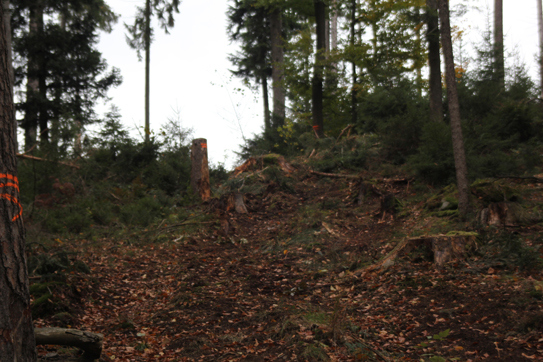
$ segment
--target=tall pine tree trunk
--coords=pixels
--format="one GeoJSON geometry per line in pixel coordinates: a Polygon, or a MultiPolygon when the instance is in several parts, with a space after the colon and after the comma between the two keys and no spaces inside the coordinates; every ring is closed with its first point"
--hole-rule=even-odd
{"type": "Polygon", "coordinates": [[[537,2],[538,25],[539,39],[539,44],[540,48],[539,55],[540,76],[541,98],[542,100],[543,98],[543,9],[542,2],[543,0],[536,0],[537,2]]]}
{"type": "MultiPolygon", "coordinates": [[[[27,81],[26,104],[24,124],[25,132],[25,150],[29,150],[36,144],[40,105],[39,86],[40,61],[39,56],[36,52],[32,51],[28,56],[27,69],[27,81]]],[[[38,41],[37,39],[43,25],[43,8],[40,1],[36,1],[30,10],[29,19],[29,33],[35,38],[34,41],[38,41]]]]}
{"type": "Polygon", "coordinates": [[[441,73],[439,22],[437,11],[437,0],[426,0],[427,10],[426,18],[427,24],[427,34],[426,34],[428,45],[429,82],[430,119],[433,121],[442,122],[443,120],[443,111],[442,92],[441,73]]]}
{"type": "MultiPolygon", "coordinates": [[[[330,32],[331,40],[330,38],[331,46],[331,51],[336,50],[338,45],[338,17],[337,0],[332,0],[331,5],[332,12],[331,15],[331,22],[330,26],[331,26],[330,32]]],[[[331,70],[333,73],[337,73],[337,63],[331,63],[331,70]]]]}
{"type": "Polygon", "coordinates": [[[440,0],[439,11],[439,16],[441,23],[441,41],[445,60],[446,74],[446,84],[448,99],[453,148],[457,181],[458,195],[458,206],[460,217],[464,218],[467,214],[469,210],[469,188],[467,168],[462,132],[460,114],[454,63],[450,26],[449,4],[449,0],[440,0]]]}
{"type": "MultiPolygon", "coordinates": [[[[357,123],[357,102],[356,91],[357,79],[356,64],[354,58],[351,63],[352,88],[351,89],[351,121],[353,125],[357,123]]],[[[356,28],[356,16],[357,4],[356,0],[351,0],[351,12],[350,35],[350,44],[353,48],[355,44],[356,28]]]]}
{"type": "Polygon", "coordinates": [[[494,25],[494,49],[495,59],[496,75],[498,79],[500,87],[503,91],[505,83],[504,55],[503,16],[503,0],[495,0],[494,25]]]}
{"type": "Polygon", "coordinates": [[[261,80],[262,86],[263,99],[264,109],[264,122],[265,128],[264,126],[265,134],[267,134],[270,130],[271,126],[270,117],[270,109],[269,104],[268,85],[267,78],[266,76],[262,76],[261,80]]]}
{"type": "Polygon", "coordinates": [[[284,71],[284,53],[282,35],[282,11],[278,7],[272,10],[270,18],[271,46],[272,68],[273,107],[272,126],[273,130],[275,130],[279,127],[284,125],[285,115],[285,91],[283,83],[284,71]]]}
{"type": "Polygon", "coordinates": [[[326,8],[323,0],[314,0],[315,13],[316,19],[317,44],[312,89],[312,105],[313,127],[318,137],[324,137],[323,120],[323,64],[326,52],[326,33],[325,29],[326,25],[326,8]]]}
{"type": "MultiPolygon", "coordinates": [[[[10,88],[13,95],[14,75],[12,56],[12,50],[11,27],[11,19],[10,0],[3,0],[2,4],[4,12],[4,23],[5,29],[6,45],[8,53],[7,58],[10,88]]],[[[13,117],[14,122],[14,133],[15,151],[18,152],[17,131],[17,122],[15,117],[13,117]]]]}
{"type": "Polygon", "coordinates": [[[151,14],[151,7],[150,0],[146,0],[145,17],[145,83],[145,143],[149,143],[150,137],[150,47],[151,41],[150,36],[151,30],[150,26],[151,14]]]}
{"type": "Polygon", "coordinates": [[[0,6],[0,248],[1,252],[0,263],[0,361],[32,362],[37,360],[30,306],[30,299],[27,270],[25,256],[25,231],[23,221],[21,217],[22,209],[19,200],[19,190],[17,177],[17,164],[13,139],[14,115],[13,94],[11,90],[4,13],[0,6]]]}

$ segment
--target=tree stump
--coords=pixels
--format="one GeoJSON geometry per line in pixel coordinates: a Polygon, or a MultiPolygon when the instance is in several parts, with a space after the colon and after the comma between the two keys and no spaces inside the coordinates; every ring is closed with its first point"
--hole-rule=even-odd
{"type": "Polygon", "coordinates": [[[476,233],[472,233],[458,232],[457,234],[445,235],[436,235],[407,238],[398,243],[394,249],[377,263],[366,268],[361,271],[363,274],[377,270],[384,270],[395,264],[396,259],[402,255],[406,255],[415,249],[425,247],[432,250],[435,266],[440,269],[446,263],[456,258],[463,258],[466,246],[475,242],[476,233]]]}
{"type": "Polygon", "coordinates": [[[233,196],[234,210],[238,213],[244,213],[244,214],[248,213],[248,211],[245,205],[244,200],[243,194],[239,193],[235,193],[233,196]]]}
{"type": "Polygon", "coordinates": [[[72,329],[58,328],[36,328],[34,331],[36,341],[36,345],[60,345],[64,346],[77,347],[84,351],[82,360],[89,361],[94,361],[95,359],[99,359],[102,351],[103,335],[99,334],[72,329]]]}
{"type": "Polygon", "coordinates": [[[192,165],[191,170],[191,185],[194,193],[200,197],[204,201],[210,200],[211,196],[208,161],[207,146],[207,140],[203,138],[192,140],[191,155],[191,161],[192,165]]]}
{"type": "Polygon", "coordinates": [[[392,216],[396,213],[398,206],[398,202],[394,194],[388,193],[389,194],[385,194],[380,197],[380,207],[378,215],[384,219],[386,215],[388,215],[392,216]]]}
{"type": "Polygon", "coordinates": [[[497,226],[516,226],[518,223],[518,218],[514,209],[510,203],[502,202],[488,204],[488,207],[480,211],[478,218],[479,222],[484,225],[497,226]]]}

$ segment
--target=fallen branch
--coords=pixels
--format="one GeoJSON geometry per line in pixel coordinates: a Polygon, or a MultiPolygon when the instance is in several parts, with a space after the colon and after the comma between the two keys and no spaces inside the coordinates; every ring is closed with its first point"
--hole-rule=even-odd
{"type": "Polygon", "coordinates": [[[84,352],[83,356],[84,360],[92,361],[96,359],[99,359],[102,351],[103,338],[102,334],[87,332],[74,329],[56,328],[36,328],[34,331],[36,341],[36,345],[60,345],[80,348],[84,352]]]}
{"type": "Polygon", "coordinates": [[[351,129],[353,126],[354,125],[349,125],[343,129],[338,137],[337,136],[336,143],[337,143],[342,136],[346,131],[351,129]]]}
{"type": "Polygon", "coordinates": [[[328,177],[340,178],[344,178],[359,179],[360,177],[361,176],[351,175],[334,174],[330,173],[319,172],[311,170],[309,172],[316,175],[328,177]]]}
{"type": "Polygon", "coordinates": [[[71,167],[76,169],[80,169],[80,167],[76,165],[69,163],[61,161],[51,160],[46,159],[34,156],[23,154],[18,153],[18,154],[15,155],[20,158],[28,159],[36,161],[45,162],[49,162],[56,163],[71,167]]]}

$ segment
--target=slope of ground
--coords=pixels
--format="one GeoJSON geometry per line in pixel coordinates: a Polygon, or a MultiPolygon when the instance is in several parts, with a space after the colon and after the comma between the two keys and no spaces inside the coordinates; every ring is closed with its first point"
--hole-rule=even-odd
{"type": "MultiPolygon", "coordinates": [[[[163,233],[149,241],[145,231],[123,239],[76,240],[63,243],[90,267],[90,277],[80,278],[78,271],[69,277],[81,295],[68,326],[105,334],[103,361],[463,361],[543,361],[543,276],[540,270],[512,270],[502,263],[482,258],[451,262],[439,271],[424,255],[413,255],[382,272],[360,273],[363,267],[374,263],[394,247],[403,237],[445,231],[452,223],[424,215],[422,197],[419,201],[409,183],[381,181],[376,186],[404,201],[401,215],[379,214],[379,196],[369,193],[360,206],[357,197],[361,185],[354,179],[324,177],[309,173],[296,175],[291,183],[270,182],[258,193],[244,195],[248,214],[238,214],[217,200],[193,211],[206,213],[208,219],[174,228],[163,223],[156,228],[163,233]]],[[[541,226],[537,224],[516,230],[528,239],[540,242],[541,226]]],[[[36,320],[36,326],[67,325],[50,316],[36,320]]],[[[59,348],[40,348],[42,355],[59,348]]]]}

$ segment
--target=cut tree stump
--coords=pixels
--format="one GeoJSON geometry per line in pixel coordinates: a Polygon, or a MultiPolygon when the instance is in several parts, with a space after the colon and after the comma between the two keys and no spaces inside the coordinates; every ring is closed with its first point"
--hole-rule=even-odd
{"type": "Polygon", "coordinates": [[[36,341],[36,345],[60,345],[80,348],[84,353],[81,360],[89,361],[93,361],[100,358],[103,342],[103,335],[74,329],[56,328],[36,328],[34,331],[36,341]]]}
{"type": "Polygon", "coordinates": [[[436,267],[441,268],[446,263],[456,258],[461,259],[464,257],[464,252],[467,246],[474,243],[478,233],[459,232],[461,233],[446,235],[437,235],[407,238],[398,243],[394,249],[386,256],[377,263],[361,270],[363,274],[378,270],[385,270],[394,264],[398,257],[405,255],[418,248],[425,247],[432,251],[436,267]]]}
{"type": "Polygon", "coordinates": [[[518,225],[518,218],[515,211],[514,207],[512,207],[512,204],[506,202],[490,203],[488,207],[481,210],[478,216],[478,220],[482,225],[510,227],[518,225]]]}
{"type": "Polygon", "coordinates": [[[248,211],[245,205],[244,200],[243,194],[239,193],[235,193],[234,196],[234,208],[237,213],[244,213],[244,214],[248,213],[248,211]]]}
{"type": "Polygon", "coordinates": [[[207,145],[207,140],[203,138],[192,140],[191,155],[191,184],[193,191],[197,196],[198,194],[203,201],[208,201],[211,197],[208,162],[207,145]]]}
{"type": "Polygon", "coordinates": [[[380,198],[380,207],[378,215],[384,218],[387,215],[391,215],[393,216],[396,212],[398,208],[398,201],[394,194],[389,193],[382,195],[380,198]]]}

